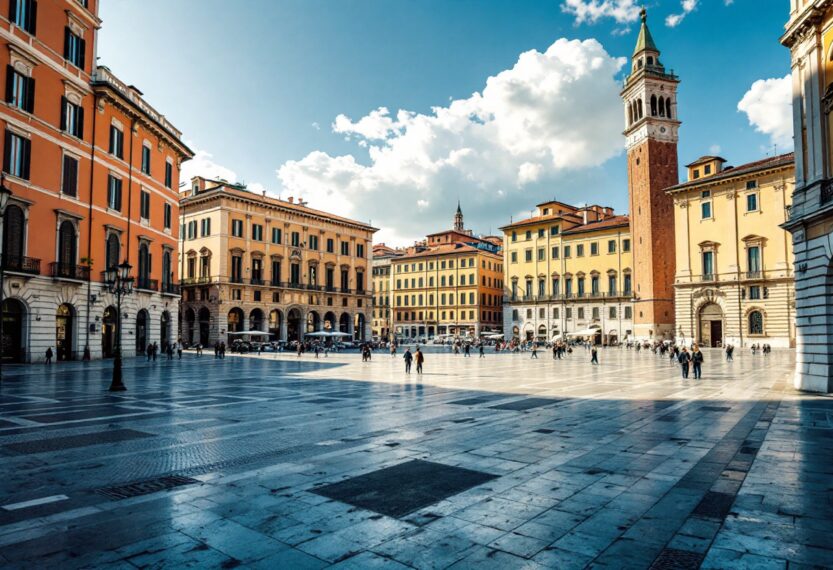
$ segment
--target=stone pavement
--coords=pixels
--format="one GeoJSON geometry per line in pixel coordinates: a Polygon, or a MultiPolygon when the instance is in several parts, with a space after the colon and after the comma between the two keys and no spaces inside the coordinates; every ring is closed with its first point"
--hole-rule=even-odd
{"type": "Polygon", "coordinates": [[[607,348],[600,351],[601,366],[591,367],[583,349],[557,363],[544,351],[536,362],[528,354],[472,356],[428,354],[425,374],[405,376],[401,359],[377,353],[369,364],[354,354],[323,357],[284,355],[214,357],[187,355],[181,362],[126,360],[127,393],[107,394],[111,362],[4,367],[0,400],[0,568],[246,567],[251,568],[584,568],[833,568],[833,398],[796,393],[789,386],[794,359],[787,350],[765,357],[744,352],[727,364],[718,351],[708,351],[703,381],[680,380],[677,367],[649,353],[607,348]]]}

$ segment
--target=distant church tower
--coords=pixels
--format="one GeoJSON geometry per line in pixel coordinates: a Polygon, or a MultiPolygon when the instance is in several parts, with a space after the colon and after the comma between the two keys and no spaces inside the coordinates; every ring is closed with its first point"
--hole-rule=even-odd
{"type": "Polygon", "coordinates": [[[464,232],[464,225],[463,214],[461,209],[459,199],[458,202],[458,206],[455,214],[454,219],[453,229],[458,232],[464,232]]]}
{"type": "Polygon", "coordinates": [[[675,254],[673,199],[663,191],[679,182],[677,146],[680,122],[677,118],[676,90],[680,79],[667,71],[659,59],[660,52],[653,40],[647,25],[647,13],[643,7],[641,14],[642,23],[632,60],[631,74],[627,78],[621,94],[625,111],[630,217],[633,259],[634,309],[634,334],[637,338],[670,339],[674,336],[674,300],[675,254]]]}

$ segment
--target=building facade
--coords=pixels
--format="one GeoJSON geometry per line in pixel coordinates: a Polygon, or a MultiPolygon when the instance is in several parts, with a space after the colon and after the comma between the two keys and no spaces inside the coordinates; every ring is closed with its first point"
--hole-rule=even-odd
{"type": "Polygon", "coordinates": [[[795,295],[792,242],[789,234],[780,227],[786,220],[794,184],[794,157],[792,153],[724,169],[724,159],[714,156],[705,156],[688,165],[688,182],[669,188],[667,192],[674,199],[676,258],[675,300],[677,340],[684,343],[697,342],[704,346],[719,347],[729,343],[740,347],[759,343],[783,348],[795,346],[795,295]]]}
{"type": "Polygon", "coordinates": [[[628,217],[614,214],[611,208],[596,206],[580,208],[555,201],[539,204],[535,216],[515,222],[501,228],[504,233],[504,260],[506,288],[504,295],[504,337],[524,341],[548,342],[557,337],[577,336],[590,338],[599,343],[616,343],[634,335],[633,305],[633,261],[632,242],[628,217]]]}
{"type": "Polygon", "coordinates": [[[178,203],[177,190],[181,162],[193,156],[171,123],[143,99],[141,91],[120,81],[109,69],[97,65],[96,36],[100,26],[97,1],[75,2],[8,0],[0,2],[2,57],[5,64],[6,95],[0,111],[3,130],[4,183],[13,193],[3,216],[3,360],[22,362],[41,361],[50,347],[59,361],[113,356],[117,343],[116,326],[121,318],[123,354],[130,355],[154,342],[164,344],[175,339],[179,292],[175,277],[178,203]],[[108,291],[102,275],[105,268],[126,261],[133,266],[134,293],[126,297],[119,316],[115,298],[108,291]]]}
{"type": "Polygon", "coordinates": [[[373,311],[371,325],[373,339],[386,342],[392,340],[391,318],[391,298],[392,284],[391,259],[403,255],[403,251],[389,247],[382,243],[373,245],[372,273],[373,311]]]}
{"type": "Polygon", "coordinates": [[[674,338],[674,228],[673,201],[663,190],[678,183],[678,169],[677,146],[679,125],[676,95],[679,79],[672,73],[667,71],[659,58],[660,54],[647,25],[647,15],[644,7],[641,14],[642,24],[631,62],[631,73],[626,79],[621,95],[625,109],[625,130],[627,154],[631,233],[634,244],[633,260],[634,298],[634,333],[637,338],[645,340],[670,339],[674,338]]]}
{"type": "Polygon", "coordinates": [[[183,287],[181,332],[184,343],[208,346],[220,341],[230,344],[237,332],[252,331],[267,333],[272,340],[291,341],[303,340],[308,332],[346,332],[345,340],[370,340],[372,299],[369,281],[372,237],[376,229],[366,224],[310,208],[304,202],[290,198],[286,201],[251,192],[241,185],[196,176],[181,197],[181,274],[183,287]]]}
{"type": "Polygon", "coordinates": [[[795,188],[788,220],[782,226],[792,234],[795,256],[797,365],[794,381],[795,388],[819,392],[833,392],[833,313],[831,295],[833,288],[833,248],[830,243],[833,230],[833,125],[830,114],[833,109],[833,0],[791,0],[789,21],[780,42],[791,51],[795,161],[795,188]]]}
{"type": "Polygon", "coordinates": [[[453,229],[429,235],[425,240],[408,249],[405,255],[391,258],[392,304],[392,327],[396,340],[430,339],[442,335],[475,338],[487,333],[500,333],[502,329],[503,260],[500,254],[501,240],[494,236],[478,237],[464,227],[462,211],[459,206],[455,214],[453,229]]]}

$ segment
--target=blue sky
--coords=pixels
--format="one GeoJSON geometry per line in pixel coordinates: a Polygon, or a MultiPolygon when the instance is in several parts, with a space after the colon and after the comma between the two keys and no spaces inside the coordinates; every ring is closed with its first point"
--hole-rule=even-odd
{"type": "MultiPolygon", "coordinates": [[[[317,0],[120,0],[101,3],[98,61],[143,91],[148,101],[173,122],[200,156],[189,169],[240,180],[283,196],[302,194],[316,207],[333,209],[384,228],[380,239],[403,242],[448,226],[459,196],[469,226],[484,233],[525,212],[546,197],[608,204],[623,212],[627,209],[627,187],[617,83],[623,76],[620,58],[631,54],[638,30],[633,0],[549,0],[545,1],[317,0]],[[539,96],[537,88],[555,76],[572,78],[539,96]],[[510,69],[488,94],[480,98],[488,78],[510,69]],[[546,52],[560,38],[599,42],[565,43],[546,52]],[[536,50],[524,66],[516,66],[521,53],[536,50]],[[573,59],[600,66],[587,74],[573,59]],[[597,9],[579,22],[581,8],[597,9]],[[524,124],[536,131],[527,138],[524,124]]],[[[647,0],[649,24],[665,65],[679,75],[680,164],[715,150],[735,165],[772,153],[774,140],[780,140],[779,153],[790,147],[784,119],[784,83],[759,83],[749,98],[748,115],[737,106],[757,80],[782,78],[789,73],[789,52],[777,42],[788,14],[787,0],[647,0]],[[666,18],[683,14],[672,28],[666,18]],[[750,116],[765,132],[750,126],[750,116]]]]}

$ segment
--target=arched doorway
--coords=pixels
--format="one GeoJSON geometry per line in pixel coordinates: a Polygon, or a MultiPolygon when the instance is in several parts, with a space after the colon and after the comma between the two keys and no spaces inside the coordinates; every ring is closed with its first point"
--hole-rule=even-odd
{"type": "Polygon", "coordinates": [[[274,309],[270,311],[269,318],[269,326],[268,331],[270,335],[270,340],[280,340],[280,331],[282,320],[282,315],[279,309],[274,309]]]}
{"type": "Polygon", "coordinates": [[[199,343],[203,346],[208,346],[210,335],[210,312],[208,308],[204,307],[198,311],[199,333],[199,343]]]}
{"type": "Polygon", "coordinates": [[[302,325],[302,320],[301,313],[298,309],[294,308],[289,311],[287,318],[287,341],[301,341],[302,325]]]}
{"type": "Polygon", "coordinates": [[[160,347],[163,352],[167,351],[167,348],[171,341],[171,316],[168,310],[162,312],[160,320],[160,347]]]}
{"type": "Polygon", "coordinates": [[[539,325],[537,337],[539,342],[546,342],[547,340],[547,335],[546,326],[542,324],[543,325],[539,325]]]}
{"type": "Polygon", "coordinates": [[[527,342],[532,342],[534,339],[534,330],[529,326],[526,327],[524,331],[524,335],[526,343],[527,342]]]}
{"type": "Polygon", "coordinates": [[[332,312],[326,312],[324,318],[323,329],[328,332],[336,332],[336,315],[332,312]]]}
{"type": "Polygon", "coordinates": [[[74,308],[68,304],[63,304],[58,307],[56,314],[56,359],[60,361],[74,360],[74,308]]]}
{"type": "Polygon", "coordinates": [[[102,354],[104,358],[112,358],[115,354],[116,327],[118,315],[117,309],[113,306],[109,306],[104,311],[102,321],[102,354]]]}
{"type": "Polygon", "coordinates": [[[136,320],[136,329],[135,333],[136,351],[137,354],[144,354],[146,350],[149,341],[148,332],[149,314],[147,310],[143,309],[137,313],[136,320]]]}
{"type": "Polygon", "coordinates": [[[366,341],[365,327],[366,319],[364,313],[357,313],[354,318],[354,339],[358,341],[366,341]]]}
{"type": "Polygon", "coordinates": [[[350,323],[350,315],[346,313],[343,313],[340,318],[339,323],[339,332],[345,333],[349,333],[350,323]]]}
{"type": "Polygon", "coordinates": [[[320,315],[315,311],[310,311],[307,315],[306,327],[305,332],[310,333],[320,330],[320,326],[321,322],[320,315]]]}
{"type": "Polygon", "coordinates": [[[227,321],[227,332],[231,333],[234,332],[239,332],[242,330],[242,326],[244,319],[244,315],[243,311],[239,308],[234,308],[229,311],[227,321]]]}
{"type": "Polygon", "coordinates": [[[16,299],[6,299],[3,303],[3,320],[2,325],[3,329],[2,356],[3,361],[14,362],[23,362],[25,357],[24,350],[24,346],[26,318],[26,309],[24,305],[16,299]]]}
{"type": "Polygon", "coordinates": [[[262,310],[257,308],[250,311],[249,322],[249,330],[258,331],[264,331],[264,314],[262,310]]]}
{"type": "Polygon", "coordinates": [[[720,306],[715,303],[708,303],[701,308],[699,314],[699,331],[700,335],[699,342],[702,346],[713,347],[718,347],[722,346],[723,340],[723,312],[720,306]]]}
{"type": "Polygon", "coordinates": [[[192,308],[188,308],[185,312],[185,321],[184,342],[191,346],[194,342],[194,331],[196,316],[192,308]]]}

